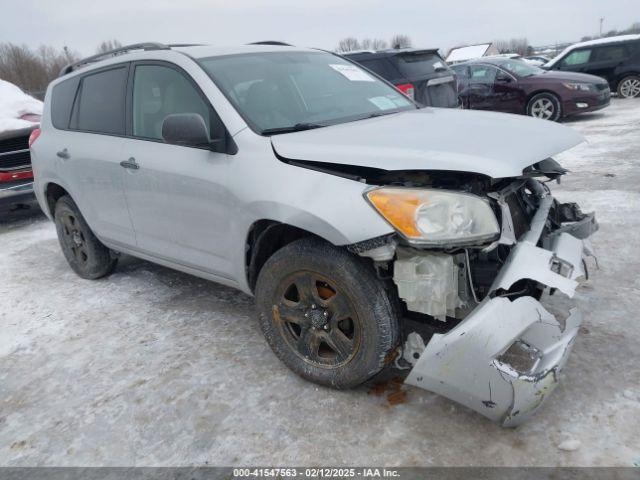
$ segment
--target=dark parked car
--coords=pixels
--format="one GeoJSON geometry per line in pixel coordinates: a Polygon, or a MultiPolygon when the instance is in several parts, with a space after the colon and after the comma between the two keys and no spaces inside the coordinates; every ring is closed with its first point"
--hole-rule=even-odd
{"type": "Polygon", "coordinates": [[[607,82],[601,78],[595,76],[570,72],[550,72],[516,59],[492,57],[459,64],[452,66],[458,77],[458,91],[464,108],[480,110],[491,110],[509,113],[524,114],[543,119],[555,120],[582,112],[591,112],[608,106],[610,102],[610,91],[607,82]]]}
{"type": "Polygon", "coordinates": [[[599,39],[575,44],[569,47],[545,65],[545,69],[586,73],[599,76],[606,79],[609,83],[611,91],[615,91],[621,97],[625,98],[640,97],[640,35],[625,35],[599,39]]]}
{"type": "Polygon", "coordinates": [[[381,51],[364,51],[345,54],[345,57],[360,64],[393,84],[401,91],[411,98],[424,105],[439,107],[458,107],[458,102],[455,77],[454,73],[438,53],[437,49],[393,49],[381,51]]]}
{"type": "Polygon", "coordinates": [[[30,136],[39,124],[42,111],[42,102],[24,93],[17,86],[0,79],[0,213],[17,207],[35,205],[36,200],[33,191],[33,175],[29,148],[30,136]]]}

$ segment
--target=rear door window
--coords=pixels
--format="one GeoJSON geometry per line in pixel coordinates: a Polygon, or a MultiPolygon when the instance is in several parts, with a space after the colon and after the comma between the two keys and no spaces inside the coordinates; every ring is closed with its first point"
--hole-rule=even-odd
{"type": "Polygon", "coordinates": [[[452,68],[457,76],[458,80],[465,81],[469,80],[469,76],[468,67],[466,66],[453,66],[452,68]]]}
{"type": "Polygon", "coordinates": [[[495,80],[497,73],[497,69],[493,67],[484,65],[470,65],[470,83],[475,84],[493,84],[495,80]]]}
{"type": "Polygon", "coordinates": [[[89,132],[118,135],[125,135],[125,94],[128,71],[127,65],[117,68],[106,70],[83,77],[71,120],[71,128],[89,132]]]}
{"type": "Polygon", "coordinates": [[[594,50],[593,55],[592,61],[597,62],[616,61],[620,61],[626,59],[629,55],[627,46],[623,44],[617,45],[611,45],[607,46],[599,47],[594,50]]]}
{"type": "Polygon", "coordinates": [[[590,60],[592,50],[590,49],[574,50],[566,56],[562,61],[562,66],[572,66],[587,64],[590,60]]]}

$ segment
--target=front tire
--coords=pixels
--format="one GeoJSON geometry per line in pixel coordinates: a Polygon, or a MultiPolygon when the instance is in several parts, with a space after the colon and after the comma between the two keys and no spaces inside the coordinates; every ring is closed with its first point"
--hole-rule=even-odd
{"type": "Polygon", "coordinates": [[[618,95],[622,98],[635,98],[640,97],[640,76],[633,75],[622,78],[618,85],[617,91],[618,95]]]}
{"type": "Polygon", "coordinates": [[[382,282],[364,261],[346,251],[314,238],[306,238],[294,242],[282,248],[269,258],[259,273],[255,294],[261,328],[272,350],[290,369],[302,377],[315,383],[340,389],[354,387],[368,380],[382,369],[389,354],[396,346],[399,335],[398,321],[392,304],[382,282]]]}
{"type": "Polygon", "coordinates": [[[97,279],[112,273],[118,260],[112,256],[111,251],[96,238],[75,203],[70,196],[64,195],[56,202],[54,218],[58,237],[61,248],[66,259],[73,271],[81,277],[87,279],[97,279]]]}
{"type": "Polygon", "coordinates": [[[561,104],[559,99],[556,95],[549,93],[541,93],[533,96],[528,102],[526,111],[528,115],[537,118],[553,121],[558,121],[561,116],[561,104]]]}

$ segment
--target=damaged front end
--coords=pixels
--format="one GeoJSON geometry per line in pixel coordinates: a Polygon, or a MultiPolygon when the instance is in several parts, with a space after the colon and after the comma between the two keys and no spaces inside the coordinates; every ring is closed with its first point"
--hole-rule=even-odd
{"type": "Polygon", "coordinates": [[[546,185],[528,175],[487,186],[486,195],[499,220],[500,229],[495,238],[461,246],[421,245],[396,236],[382,244],[357,253],[371,258],[392,279],[405,311],[405,341],[395,365],[410,370],[405,382],[441,394],[507,426],[518,426],[533,414],[556,386],[581,324],[580,314],[574,307],[563,314],[552,315],[539,301],[543,293],[560,293],[572,298],[578,284],[587,277],[586,258],[593,255],[587,239],[598,228],[594,214],[583,214],[575,204],[560,204],[551,195],[546,185]],[[422,328],[435,323],[437,328],[422,328]]]}

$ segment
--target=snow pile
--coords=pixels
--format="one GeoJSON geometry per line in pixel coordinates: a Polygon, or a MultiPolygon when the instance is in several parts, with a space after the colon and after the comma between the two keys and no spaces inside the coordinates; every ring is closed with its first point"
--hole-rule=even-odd
{"type": "Polygon", "coordinates": [[[456,62],[469,60],[479,58],[485,55],[486,51],[490,48],[490,44],[481,44],[464,47],[456,48],[451,50],[446,58],[446,62],[456,62]]]}
{"type": "Polygon", "coordinates": [[[20,129],[33,126],[34,122],[20,119],[21,115],[30,114],[42,115],[43,107],[42,102],[24,93],[16,86],[6,81],[0,79],[0,132],[20,129]]]}

